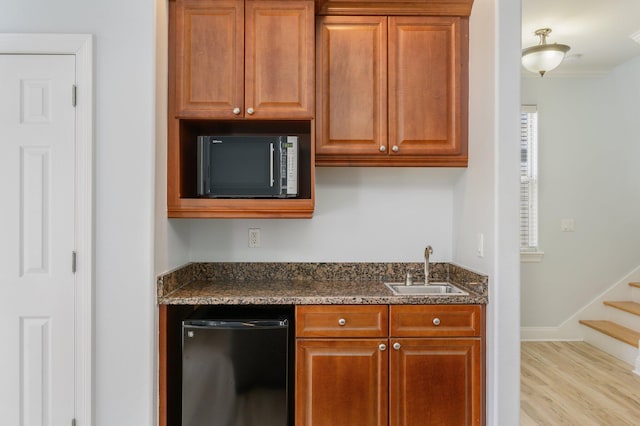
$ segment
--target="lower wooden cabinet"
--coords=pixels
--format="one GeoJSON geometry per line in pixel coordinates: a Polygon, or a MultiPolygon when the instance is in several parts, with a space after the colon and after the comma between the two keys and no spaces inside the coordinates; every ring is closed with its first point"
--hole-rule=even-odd
{"type": "Polygon", "coordinates": [[[340,306],[297,306],[296,311],[296,426],[355,426],[388,425],[392,426],[455,425],[484,425],[484,307],[479,305],[409,305],[343,306],[345,315],[339,315],[340,306]],[[377,337],[357,337],[363,333],[354,324],[364,316],[371,316],[373,311],[378,311],[376,317],[389,319],[388,327],[378,327],[377,337]],[[325,336],[306,324],[311,317],[315,323],[322,323],[325,336]],[[326,309],[326,321],[321,320],[326,309]]]}
{"type": "Polygon", "coordinates": [[[389,374],[389,407],[389,426],[432,425],[482,425],[481,388],[481,343],[479,339],[468,338],[426,339],[391,339],[389,374]]]}
{"type": "Polygon", "coordinates": [[[316,339],[300,339],[297,343],[296,403],[296,425],[333,426],[346,425],[361,425],[380,426],[387,425],[387,392],[381,391],[388,388],[388,351],[380,349],[381,345],[386,348],[386,339],[346,339],[338,340],[316,339]]]}

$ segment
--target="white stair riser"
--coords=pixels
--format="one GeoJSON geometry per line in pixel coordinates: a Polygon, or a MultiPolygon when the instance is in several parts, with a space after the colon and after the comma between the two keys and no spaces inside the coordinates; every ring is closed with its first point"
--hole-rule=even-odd
{"type": "Polygon", "coordinates": [[[632,366],[634,365],[638,356],[638,348],[627,344],[609,336],[599,332],[589,327],[583,326],[585,338],[584,340],[588,343],[610,354],[632,366]]]}
{"type": "Polygon", "coordinates": [[[631,299],[632,301],[640,303],[640,288],[635,287],[631,287],[631,299]]]}
{"type": "Polygon", "coordinates": [[[640,330],[640,316],[638,316],[611,306],[606,305],[606,313],[603,319],[606,319],[617,323],[628,328],[635,330],[640,330]]]}

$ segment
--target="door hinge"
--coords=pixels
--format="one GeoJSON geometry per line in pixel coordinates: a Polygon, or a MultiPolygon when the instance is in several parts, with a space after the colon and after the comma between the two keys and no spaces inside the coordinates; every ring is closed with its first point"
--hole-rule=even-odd
{"type": "Polygon", "coordinates": [[[72,106],[75,107],[76,107],[77,103],[77,87],[76,85],[72,85],[72,106]]]}
{"type": "Polygon", "coordinates": [[[73,251],[72,254],[72,273],[76,273],[77,258],[77,254],[76,251],[73,251]]]}

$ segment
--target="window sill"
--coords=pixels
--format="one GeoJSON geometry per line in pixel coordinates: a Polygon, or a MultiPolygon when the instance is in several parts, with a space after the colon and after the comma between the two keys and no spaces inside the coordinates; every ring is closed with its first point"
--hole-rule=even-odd
{"type": "Polygon", "coordinates": [[[544,252],[540,251],[537,251],[533,252],[520,252],[520,262],[523,263],[537,263],[542,262],[542,261],[544,257],[544,252]]]}

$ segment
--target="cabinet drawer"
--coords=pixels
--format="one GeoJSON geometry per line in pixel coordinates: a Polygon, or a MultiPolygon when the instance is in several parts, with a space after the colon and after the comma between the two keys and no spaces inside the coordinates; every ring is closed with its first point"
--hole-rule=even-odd
{"type": "Polygon", "coordinates": [[[312,306],[296,306],[296,337],[388,337],[388,307],[384,305],[314,305],[312,306]]]}
{"type": "Polygon", "coordinates": [[[442,337],[453,336],[481,336],[484,326],[484,311],[480,305],[391,305],[390,310],[390,336],[395,337],[421,337],[438,336],[442,337]]]}

